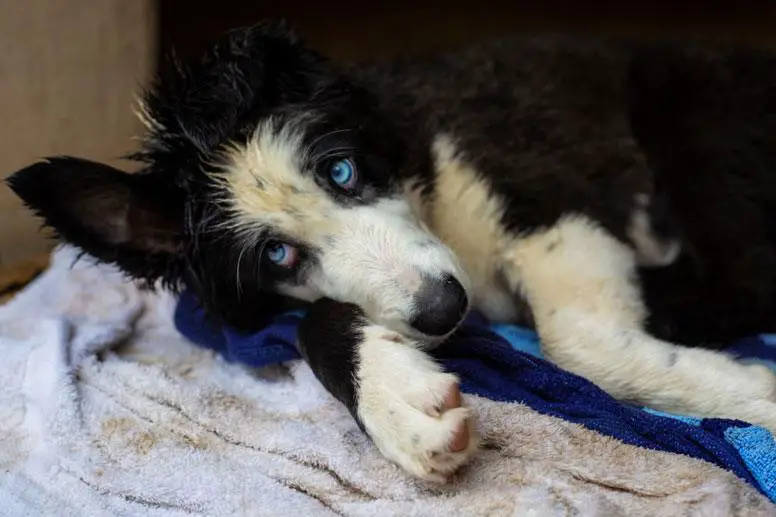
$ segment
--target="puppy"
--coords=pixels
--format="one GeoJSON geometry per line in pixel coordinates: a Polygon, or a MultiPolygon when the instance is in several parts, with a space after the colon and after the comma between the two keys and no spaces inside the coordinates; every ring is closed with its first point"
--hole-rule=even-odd
{"type": "Polygon", "coordinates": [[[359,65],[333,63],[304,44],[282,23],[269,22],[230,32],[205,55],[157,80],[145,95],[138,114],[148,128],[140,149],[131,157],[143,166],[132,175],[79,157],[53,157],[14,173],[7,183],[61,238],[146,284],[193,289],[212,318],[246,332],[256,329],[267,310],[302,305],[308,309],[298,338],[301,352],[324,387],[344,405],[385,456],[424,481],[443,481],[473,454],[479,442],[470,410],[462,403],[455,376],[442,370],[425,351],[444,342],[472,307],[496,321],[531,324],[540,333],[545,355],[561,367],[590,379],[620,400],[685,414],[738,418],[776,430],[776,381],[767,367],[740,364],[711,348],[735,336],[776,330],[776,57],[760,50],[535,36],[491,41],[446,54],[359,65]]]}

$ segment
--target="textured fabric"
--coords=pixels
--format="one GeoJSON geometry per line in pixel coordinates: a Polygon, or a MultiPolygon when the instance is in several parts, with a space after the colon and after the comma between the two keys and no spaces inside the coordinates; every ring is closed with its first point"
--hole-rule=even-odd
{"type": "Polygon", "coordinates": [[[754,426],[730,427],[723,432],[729,442],[734,445],[757,480],[763,492],[772,500],[776,500],[776,454],[774,454],[774,439],[770,432],[762,428],[754,426]]]}
{"type": "MultiPolygon", "coordinates": [[[[455,335],[433,353],[447,369],[459,375],[463,392],[501,402],[520,402],[539,412],[582,425],[628,444],[651,449],[682,454],[706,461],[729,470],[761,490],[771,498],[776,498],[776,443],[769,432],[740,421],[720,419],[695,419],[638,408],[620,403],[589,381],[559,368],[542,358],[536,334],[528,330],[508,325],[493,325],[474,312],[455,335]]],[[[217,350],[229,360],[255,366],[263,366],[300,357],[295,347],[296,327],[302,317],[301,313],[279,315],[260,332],[242,337],[229,328],[222,331],[207,323],[205,316],[190,293],[182,294],[175,316],[176,326],[183,335],[200,345],[217,350]]],[[[740,357],[750,360],[770,359],[776,348],[767,344],[770,340],[754,337],[733,345],[730,350],[740,357]]]]}
{"type": "Polygon", "coordinates": [[[114,268],[96,265],[86,258],[74,264],[77,251],[66,247],[53,254],[52,266],[0,310],[0,516],[18,517],[123,516],[166,517],[393,516],[507,517],[517,515],[629,516],[696,515],[727,517],[776,516],[776,506],[755,488],[727,470],[691,457],[634,446],[571,422],[540,413],[520,403],[494,401],[474,395],[467,396],[486,445],[445,487],[420,483],[383,457],[355,424],[347,409],[324,390],[303,360],[255,370],[223,359],[219,353],[194,346],[172,324],[177,301],[167,293],[141,291],[114,268]]]}

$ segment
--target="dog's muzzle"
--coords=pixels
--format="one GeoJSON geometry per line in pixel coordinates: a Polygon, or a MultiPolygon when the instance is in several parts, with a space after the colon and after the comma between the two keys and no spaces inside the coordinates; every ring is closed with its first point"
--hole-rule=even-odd
{"type": "Polygon", "coordinates": [[[413,316],[410,321],[411,327],[427,336],[443,336],[453,331],[466,315],[469,305],[465,289],[459,281],[451,275],[445,275],[441,277],[424,277],[421,285],[414,297],[414,303],[413,316]]]}

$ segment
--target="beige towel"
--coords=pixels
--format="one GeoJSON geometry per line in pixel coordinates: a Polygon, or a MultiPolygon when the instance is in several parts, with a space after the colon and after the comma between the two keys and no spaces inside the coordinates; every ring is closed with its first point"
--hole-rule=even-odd
{"type": "Polygon", "coordinates": [[[776,508],[750,486],[715,466],[682,456],[640,449],[517,405],[471,399],[486,441],[485,449],[447,487],[433,487],[415,481],[381,457],[355,425],[347,412],[320,387],[305,364],[299,362],[266,371],[253,371],[222,361],[210,352],[198,349],[176,334],[171,318],[175,300],[170,295],[143,293],[110,268],[83,259],[71,268],[77,254],[69,247],[55,251],[50,269],[0,311],[0,515],[61,516],[141,515],[146,516],[232,515],[293,517],[323,515],[374,516],[503,516],[776,515],[776,508]]]}

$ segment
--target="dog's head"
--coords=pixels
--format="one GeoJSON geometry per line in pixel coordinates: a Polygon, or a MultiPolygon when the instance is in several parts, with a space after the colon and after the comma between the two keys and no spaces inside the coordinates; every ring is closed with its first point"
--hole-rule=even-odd
{"type": "Polygon", "coordinates": [[[283,24],[264,24],[231,32],[199,60],[156,82],[143,100],[139,114],[149,130],[140,151],[132,156],[145,166],[133,175],[81,158],[59,157],[29,166],[10,177],[9,186],[64,239],[103,261],[114,263],[134,278],[193,288],[212,315],[248,331],[268,308],[288,300],[314,301],[322,296],[359,305],[372,320],[406,333],[441,337],[456,328],[468,306],[465,276],[452,253],[422,225],[410,180],[422,176],[426,163],[410,163],[406,136],[382,112],[374,97],[321,56],[305,47],[283,24]]]}

